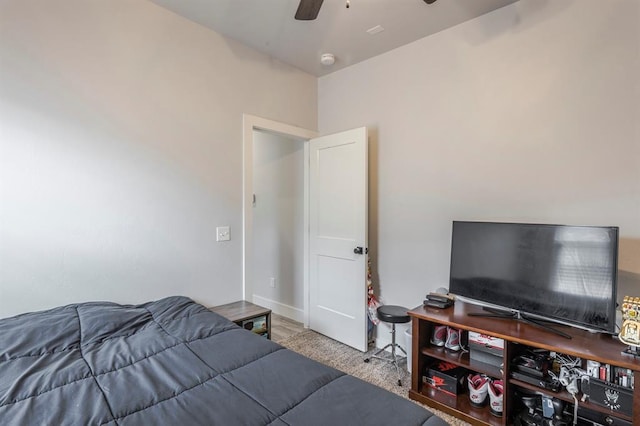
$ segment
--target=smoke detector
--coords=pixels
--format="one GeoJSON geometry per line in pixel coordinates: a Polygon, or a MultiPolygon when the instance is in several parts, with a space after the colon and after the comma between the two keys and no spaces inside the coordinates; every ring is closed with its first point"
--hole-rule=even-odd
{"type": "Polygon", "coordinates": [[[325,66],[330,66],[334,64],[335,62],[335,57],[333,54],[329,53],[325,53],[321,55],[320,60],[321,64],[325,66]]]}

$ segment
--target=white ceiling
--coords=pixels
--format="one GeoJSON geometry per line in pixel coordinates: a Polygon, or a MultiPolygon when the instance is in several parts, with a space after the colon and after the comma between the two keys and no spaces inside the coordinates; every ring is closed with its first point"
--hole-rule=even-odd
{"type": "Polygon", "coordinates": [[[346,9],[346,0],[325,0],[317,19],[313,21],[298,21],[294,19],[299,0],[150,0],[155,3],[191,20],[316,76],[321,76],[367,59],[512,3],[518,0],[439,0],[429,6],[422,0],[350,0],[350,7],[346,9]],[[337,62],[332,66],[320,65],[320,56],[324,53],[333,53],[337,62]],[[372,36],[366,31],[379,25],[385,30],[372,36]]]}

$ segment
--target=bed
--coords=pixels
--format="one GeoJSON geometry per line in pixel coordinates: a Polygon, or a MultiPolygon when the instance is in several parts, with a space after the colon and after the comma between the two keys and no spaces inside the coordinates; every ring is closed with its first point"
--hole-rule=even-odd
{"type": "Polygon", "coordinates": [[[75,304],[0,320],[0,423],[4,425],[273,425],[447,425],[444,421],[418,405],[382,389],[300,355],[238,326],[186,297],[176,296],[139,305],[121,305],[105,302],[75,304]]]}

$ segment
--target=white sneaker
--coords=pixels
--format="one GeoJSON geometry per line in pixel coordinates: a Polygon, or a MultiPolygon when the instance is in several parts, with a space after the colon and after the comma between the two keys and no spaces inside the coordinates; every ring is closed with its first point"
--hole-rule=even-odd
{"type": "Polygon", "coordinates": [[[488,391],[489,396],[490,400],[490,412],[494,415],[498,417],[502,417],[503,409],[503,384],[502,380],[493,380],[489,382],[488,391]]]}
{"type": "Polygon", "coordinates": [[[447,338],[447,331],[448,327],[444,325],[438,325],[434,326],[433,333],[431,337],[430,343],[436,346],[440,347],[444,346],[447,338]]]}
{"type": "Polygon", "coordinates": [[[451,327],[447,327],[447,338],[445,344],[445,349],[455,352],[461,350],[460,341],[460,330],[451,327]]]}
{"type": "Polygon", "coordinates": [[[468,379],[469,394],[470,402],[473,406],[477,407],[481,407],[485,405],[487,397],[489,384],[489,380],[486,376],[478,374],[469,374],[468,379]]]}

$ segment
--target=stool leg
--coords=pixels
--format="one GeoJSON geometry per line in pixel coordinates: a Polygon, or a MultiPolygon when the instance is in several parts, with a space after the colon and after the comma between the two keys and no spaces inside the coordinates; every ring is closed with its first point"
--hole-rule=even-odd
{"type": "Polygon", "coordinates": [[[391,342],[392,348],[391,353],[393,360],[394,358],[394,363],[396,360],[396,349],[395,351],[396,345],[396,332],[395,323],[393,323],[392,326],[391,334],[392,340],[392,344],[391,342]]]}
{"type": "Polygon", "coordinates": [[[387,345],[380,349],[375,352],[371,357],[382,359],[388,359],[386,358],[377,356],[381,353],[385,352],[387,348],[391,347],[393,345],[391,344],[387,344],[387,345]]]}
{"type": "MultiPolygon", "coordinates": [[[[399,357],[396,351],[397,347],[404,355],[405,359],[407,354],[403,347],[396,342],[396,332],[395,323],[392,323],[391,335],[391,343],[385,346],[374,353],[371,357],[385,361],[394,365],[396,369],[398,380],[397,382],[399,386],[403,386],[401,380],[403,375],[400,369],[398,361],[399,357]],[[386,357],[380,356],[378,355],[386,351],[390,346],[391,350],[391,357],[386,357]]],[[[370,358],[367,358],[363,361],[369,362],[370,358]]],[[[403,358],[401,354],[399,358],[403,358]]]]}

